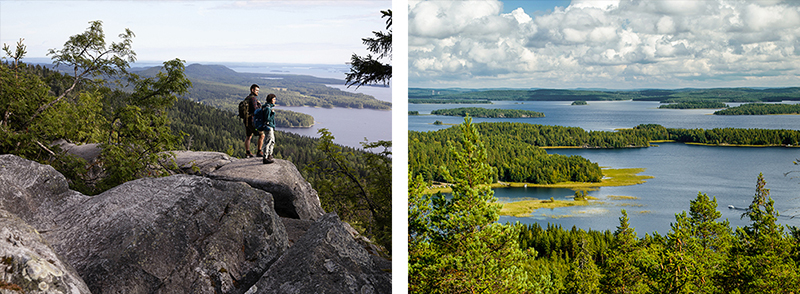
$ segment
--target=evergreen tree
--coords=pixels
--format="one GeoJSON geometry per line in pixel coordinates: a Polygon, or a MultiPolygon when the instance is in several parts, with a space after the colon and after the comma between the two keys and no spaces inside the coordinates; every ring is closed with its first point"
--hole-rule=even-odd
{"type": "Polygon", "coordinates": [[[334,136],[325,128],[319,130],[320,138],[317,144],[317,149],[322,152],[324,159],[318,161],[310,168],[316,173],[320,175],[314,182],[315,187],[322,195],[335,195],[336,197],[321,197],[321,203],[327,211],[334,211],[344,220],[352,224],[368,237],[372,238],[380,244],[391,250],[391,174],[390,141],[381,141],[370,143],[362,143],[365,149],[384,148],[380,153],[360,152],[366,167],[360,169],[356,162],[349,160],[356,154],[343,152],[342,147],[333,143],[334,136]]]}
{"type": "Polygon", "coordinates": [[[579,294],[592,293],[600,293],[600,281],[602,277],[599,267],[596,264],[588,247],[586,238],[580,238],[580,250],[577,256],[571,261],[569,273],[566,278],[566,292],[579,294]]]}
{"type": "Polygon", "coordinates": [[[697,199],[691,201],[689,217],[685,212],[676,215],[676,222],[671,225],[672,229],[667,236],[659,265],[648,271],[651,279],[657,281],[657,288],[672,293],[714,293],[720,290],[714,282],[714,277],[719,276],[732,241],[732,237],[728,221],[716,222],[717,219],[721,217],[721,213],[716,210],[717,204],[716,198],[710,200],[706,194],[698,193],[697,199]]]}
{"type": "Polygon", "coordinates": [[[476,129],[472,126],[470,117],[466,117],[462,129],[462,139],[460,143],[450,143],[450,150],[456,162],[455,168],[442,170],[449,182],[453,184],[452,197],[448,199],[440,193],[433,196],[422,194],[423,180],[419,177],[409,179],[409,291],[413,293],[535,293],[549,290],[541,287],[541,282],[524,271],[522,266],[533,260],[533,252],[520,250],[517,243],[519,232],[519,226],[497,224],[499,209],[489,185],[492,179],[493,169],[487,162],[487,152],[476,129]]]}
{"type": "Polygon", "coordinates": [[[644,293],[647,289],[644,280],[644,274],[640,269],[639,262],[646,261],[640,254],[639,245],[639,241],[633,228],[630,227],[627,211],[621,210],[620,224],[614,234],[614,239],[612,243],[604,272],[604,277],[601,288],[604,293],[644,293]]]}
{"type": "Polygon", "coordinates": [[[748,216],[752,223],[748,226],[736,230],[737,241],[734,245],[722,279],[721,284],[728,293],[785,293],[800,289],[800,272],[793,257],[794,248],[793,239],[786,234],[782,225],[777,223],[778,212],[774,207],[774,202],[769,196],[769,189],[764,188],[766,183],[763,174],[759,174],[756,187],[756,191],[752,203],[742,217],[748,216]]]}
{"type": "Polygon", "coordinates": [[[375,38],[363,38],[362,40],[370,52],[378,54],[375,58],[369,53],[365,58],[354,53],[351,57],[351,67],[350,72],[346,74],[346,79],[345,84],[349,86],[356,85],[357,88],[366,84],[373,84],[381,82],[387,84],[392,76],[392,66],[387,63],[383,63],[379,60],[387,57],[391,59],[392,43],[392,33],[391,29],[392,23],[392,10],[381,11],[382,18],[387,17],[386,24],[387,33],[377,31],[373,31],[375,38]]]}

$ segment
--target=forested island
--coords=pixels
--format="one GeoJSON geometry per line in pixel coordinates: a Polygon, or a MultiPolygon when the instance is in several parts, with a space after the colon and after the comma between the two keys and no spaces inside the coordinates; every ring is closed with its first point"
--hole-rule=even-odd
{"type": "Polygon", "coordinates": [[[579,100],[572,102],[571,105],[588,105],[587,101],[583,100],[579,100]]]}
{"type": "Polygon", "coordinates": [[[711,109],[726,108],[728,107],[726,103],[717,101],[686,101],[682,102],[660,105],[659,108],[662,109],[711,109]]]}
{"type": "MultiPolygon", "coordinates": [[[[745,129],[728,128],[704,129],[676,129],[650,124],[640,125],[633,128],[614,131],[586,131],[577,127],[552,126],[509,122],[485,122],[472,125],[481,136],[489,148],[489,164],[497,169],[497,174],[493,176],[496,181],[548,184],[568,181],[579,182],[598,182],[602,175],[598,166],[581,157],[576,156],[548,155],[542,147],[605,148],[626,148],[649,147],[652,141],[662,142],[666,141],[723,146],[800,146],[800,131],[793,130],[745,129]]],[[[421,175],[427,181],[443,181],[444,178],[437,166],[453,166],[452,158],[447,156],[447,141],[457,141],[459,130],[458,126],[430,132],[409,131],[409,170],[414,174],[421,175]]]]}
{"type": "Polygon", "coordinates": [[[461,103],[472,103],[470,101],[574,101],[578,100],[591,101],[635,100],[640,101],[659,101],[663,103],[696,102],[707,102],[711,101],[722,102],[779,102],[783,100],[800,100],[800,87],[791,87],[789,88],[723,88],[699,89],[674,89],[608,90],[528,89],[447,89],[409,88],[409,103],[429,103],[428,100],[439,102],[449,100],[461,103]]]}
{"type": "MultiPolygon", "coordinates": [[[[489,165],[495,167],[497,172],[491,176],[495,181],[518,182],[549,184],[568,181],[579,182],[599,182],[602,177],[602,173],[599,166],[582,157],[576,156],[548,155],[544,149],[536,148],[536,144],[531,142],[538,140],[533,134],[538,134],[538,129],[527,129],[523,127],[530,124],[490,123],[480,123],[475,125],[487,145],[492,147],[486,149],[489,154],[489,165]]],[[[413,174],[420,175],[427,181],[446,181],[439,166],[453,167],[455,163],[448,151],[447,141],[455,142],[460,134],[458,126],[432,132],[421,132],[409,131],[409,171],[413,174]]],[[[547,126],[533,125],[540,127],[547,128],[547,126]]]]}
{"type": "Polygon", "coordinates": [[[797,147],[800,143],[800,131],[796,130],[750,129],[728,128],[700,129],[686,129],[666,128],[662,126],[653,124],[643,124],[630,129],[619,130],[618,132],[627,136],[643,137],[650,141],[670,141],[688,143],[725,146],[774,146],[797,147]]]}
{"type": "Polygon", "coordinates": [[[800,114],[800,104],[777,104],[755,103],[750,103],[713,112],[716,115],[764,115],[787,114],[800,114]]]}
{"type": "Polygon", "coordinates": [[[435,115],[456,116],[464,117],[468,115],[472,117],[491,118],[526,118],[545,117],[544,113],[526,110],[510,109],[493,109],[474,107],[466,107],[464,108],[440,109],[431,111],[431,114],[435,115]]]}

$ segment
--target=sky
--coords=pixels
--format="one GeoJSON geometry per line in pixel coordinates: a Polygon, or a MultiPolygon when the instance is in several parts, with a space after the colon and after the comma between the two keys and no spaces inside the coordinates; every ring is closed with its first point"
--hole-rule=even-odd
{"type": "Polygon", "coordinates": [[[657,1],[641,0],[508,1],[408,1],[408,87],[471,88],[601,88],[608,89],[750,87],[800,87],[800,1],[767,0],[763,1],[695,0],[690,1],[676,0],[657,1]]]}
{"type": "Polygon", "coordinates": [[[254,62],[316,64],[345,64],[353,53],[364,55],[368,53],[361,39],[372,36],[372,31],[385,31],[386,25],[380,11],[393,8],[391,1],[215,1],[32,1],[0,0],[0,42],[13,48],[21,37],[27,48],[27,57],[46,57],[47,49],[60,49],[69,37],[85,32],[91,20],[102,20],[107,43],[120,41],[118,37],[127,27],[134,32],[133,47],[139,62],[150,61],[158,62],[179,58],[189,62],[254,62]]]}

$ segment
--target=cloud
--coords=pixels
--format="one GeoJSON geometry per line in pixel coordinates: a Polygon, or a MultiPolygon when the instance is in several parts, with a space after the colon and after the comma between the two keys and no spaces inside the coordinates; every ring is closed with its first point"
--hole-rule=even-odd
{"type": "Polygon", "coordinates": [[[507,87],[553,87],[560,88],[593,87],[620,88],[663,87],[668,88],[734,86],[796,86],[800,71],[800,7],[796,1],[737,1],[719,0],[697,1],[654,1],[636,0],[602,1],[593,0],[575,1],[568,7],[557,7],[545,14],[532,16],[519,7],[506,14],[502,13],[502,3],[497,1],[412,1],[409,6],[409,86],[507,87]]]}

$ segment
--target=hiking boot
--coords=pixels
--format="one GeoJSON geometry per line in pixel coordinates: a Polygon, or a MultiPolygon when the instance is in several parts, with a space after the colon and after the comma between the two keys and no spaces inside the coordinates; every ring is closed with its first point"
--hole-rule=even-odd
{"type": "Polygon", "coordinates": [[[250,158],[254,157],[252,153],[249,151],[247,151],[246,154],[246,158],[250,158]]]}
{"type": "Polygon", "coordinates": [[[264,163],[262,164],[269,164],[274,162],[274,159],[273,161],[272,156],[268,156],[270,157],[265,157],[262,162],[264,163]]]}
{"type": "Polygon", "coordinates": [[[258,151],[257,153],[257,157],[264,157],[264,155],[262,151],[258,151]]]}

